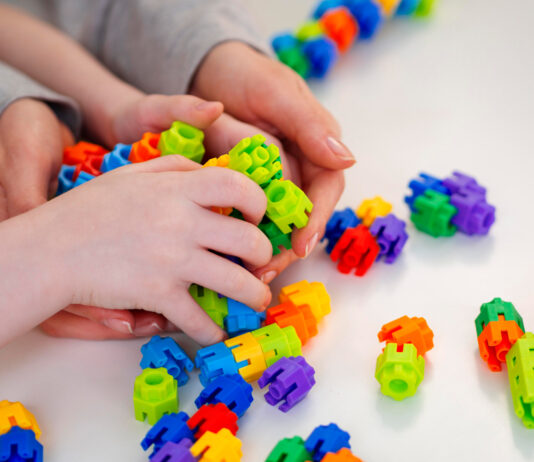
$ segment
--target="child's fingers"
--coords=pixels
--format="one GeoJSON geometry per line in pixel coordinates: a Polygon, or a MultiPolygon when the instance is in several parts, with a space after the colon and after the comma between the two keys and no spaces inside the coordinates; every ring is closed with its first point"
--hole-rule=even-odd
{"type": "Polygon", "coordinates": [[[144,162],[130,164],[106,173],[105,175],[113,175],[129,173],[155,173],[197,170],[201,168],[201,165],[181,155],[167,155],[144,162]]]}
{"type": "Polygon", "coordinates": [[[268,264],[261,268],[253,269],[253,274],[266,284],[269,284],[275,278],[293,262],[299,259],[293,251],[292,249],[288,250],[284,248],[278,255],[274,256],[268,264]]]}

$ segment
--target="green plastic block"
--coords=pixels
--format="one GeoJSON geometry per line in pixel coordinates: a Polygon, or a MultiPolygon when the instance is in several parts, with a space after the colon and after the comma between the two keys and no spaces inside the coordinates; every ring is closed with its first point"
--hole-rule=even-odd
{"type": "Polygon", "coordinates": [[[303,228],[308,222],[308,216],[306,212],[310,213],[314,206],[304,192],[289,180],[273,180],[265,190],[267,198],[267,207],[266,214],[269,219],[276,224],[282,233],[289,234],[292,230],[292,226],[299,228],[303,228]]]}
{"type": "Polygon", "coordinates": [[[153,425],[165,414],[173,413],[178,411],[178,388],[177,381],[169,374],[165,368],[156,368],[158,369],[147,368],[135,379],[133,399],[136,419],[144,422],[147,418],[149,424],[153,425]]]}
{"type": "Polygon", "coordinates": [[[304,462],[312,460],[312,454],[306,450],[304,440],[300,437],[296,436],[292,438],[285,438],[279,441],[264,462],[304,462]]]}
{"type": "Polygon", "coordinates": [[[491,302],[485,303],[481,305],[480,312],[475,321],[477,336],[478,337],[489,323],[499,320],[499,316],[503,316],[505,321],[515,321],[524,333],[525,330],[523,320],[521,316],[511,302],[504,301],[500,298],[494,298],[491,302]]]}
{"type": "Polygon", "coordinates": [[[301,342],[293,326],[289,326],[282,328],[275,323],[250,332],[256,338],[262,349],[267,367],[269,367],[283,357],[299,356],[302,354],[301,347],[301,342]]]}
{"type": "Polygon", "coordinates": [[[218,326],[224,329],[224,321],[228,314],[228,301],[226,297],[221,297],[214,291],[203,287],[196,284],[192,284],[189,289],[189,292],[195,300],[218,326]]]}
{"type": "Polygon", "coordinates": [[[308,21],[298,28],[295,35],[297,39],[302,42],[314,39],[325,35],[325,31],[321,25],[318,21],[308,21]]]}
{"type": "Polygon", "coordinates": [[[268,237],[272,245],[273,251],[273,255],[276,255],[280,253],[280,248],[281,246],[289,250],[292,248],[291,241],[291,233],[286,234],[282,233],[278,227],[271,221],[266,217],[262,221],[258,226],[261,231],[268,237]]]}
{"type": "Polygon", "coordinates": [[[534,334],[530,332],[526,332],[512,347],[506,357],[506,361],[508,369],[509,380],[515,413],[522,421],[525,426],[530,429],[534,429],[534,334]]]}
{"type": "Polygon", "coordinates": [[[162,132],[157,148],[161,151],[161,156],[165,155],[178,154],[183,156],[198,163],[202,161],[205,150],[203,143],[204,137],[203,131],[186,123],[179,121],[175,121],[169,130],[162,132]]]}
{"type": "Polygon", "coordinates": [[[419,385],[424,377],[424,372],[425,362],[423,357],[418,355],[416,347],[412,344],[397,345],[396,343],[387,343],[383,353],[378,357],[376,367],[375,377],[381,385],[381,392],[385,395],[389,396],[398,401],[402,400],[415,394],[419,385]]]}
{"type": "Polygon", "coordinates": [[[451,220],[457,212],[457,208],[450,204],[450,198],[446,195],[430,189],[426,189],[425,194],[417,197],[414,203],[414,207],[418,211],[411,214],[411,220],[419,230],[435,237],[446,236],[451,236],[456,233],[457,227],[451,224],[451,220]]]}
{"type": "Polygon", "coordinates": [[[421,1],[416,9],[414,13],[415,16],[426,17],[424,16],[429,16],[433,11],[435,3],[435,0],[421,0],[421,1]]]}
{"type": "Polygon", "coordinates": [[[299,47],[290,48],[281,50],[277,55],[279,60],[286,65],[292,69],[302,77],[307,78],[310,68],[310,64],[308,59],[305,54],[301,51],[299,47]]]}

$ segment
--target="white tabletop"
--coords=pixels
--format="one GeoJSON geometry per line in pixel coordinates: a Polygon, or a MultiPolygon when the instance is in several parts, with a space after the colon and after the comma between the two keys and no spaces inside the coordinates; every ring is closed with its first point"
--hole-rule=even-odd
{"type": "MultiPolygon", "coordinates": [[[[534,55],[533,0],[443,0],[431,20],[394,20],[372,43],[360,44],[343,58],[325,81],[311,84],[317,96],[341,120],[346,142],[358,156],[358,165],[347,174],[348,184],[339,206],[357,206],[363,198],[380,195],[394,203],[394,213],[407,220],[409,212],[403,202],[407,182],[421,170],[444,177],[456,168],[472,174],[489,189],[488,200],[497,206],[497,222],[488,238],[470,238],[459,234],[451,238],[436,239],[417,232],[409,225],[410,238],[402,258],[392,266],[377,263],[364,278],[340,275],[320,247],[308,260],[296,264],[275,282],[275,288],[303,279],[323,281],[332,296],[332,314],[322,322],[319,335],[304,348],[304,355],[316,369],[317,384],[307,399],[286,415],[266,404],[256,388],[254,403],[240,423],[245,462],[261,462],[279,439],[299,435],[305,438],[316,425],[335,422],[351,433],[353,452],[366,461],[435,462],[455,460],[514,461],[534,460],[534,432],[527,430],[513,412],[506,372],[492,374],[479,357],[473,321],[481,304],[497,296],[513,302],[524,318],[527,329],[534,326],[532,275],[528,261],[532,256],[532,173],[534,165],[534,55]],[[424,316],[435,333],[435,348],[427,354],[426,376],[415,396],[400,403],[381,395],[373,374],[380,347],[376,335],[382,324],[403,315],[424,316]]],[[[92,342],[53,339],[33,331],[0,351],[0,398],[22,401],[34,412],[41,426],[48,462],[145,461],[139,443],[149,426],[133,419],[132,384],[139,372],[141,340],[121,342],[92,342]]],[[[268,34],[297,25],[311,11],[312,1],[249,0],[268,34]]],[[[191,413],[201,387],[195,376],[180,392],[181,409],[191,413]]],[[[179,337],[180,342],[193,355],[195,346],[179,337]]]]}

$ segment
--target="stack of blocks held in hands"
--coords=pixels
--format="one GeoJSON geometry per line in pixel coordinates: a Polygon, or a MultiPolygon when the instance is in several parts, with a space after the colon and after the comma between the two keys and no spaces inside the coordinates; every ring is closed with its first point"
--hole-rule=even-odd
{"type": "Polygon", "coordinates": [[[516,414],[527,428],[534,429],[534,334],[529,332],[525,333],[523,320],[512,303],[506,302],[499,298],[495,298],[490,302],[482,304],[480,312],[475,321],[480,355],[492,372],[502,371],[501,363],[506,362],[513,403],[516,414]]]}
{"type": "Polygon", "coordinates": [[[313,13],[311,19],[298,28],[295,34],[289,33],[280,34],[273,39],[272,46],[280,61],[290,67],[304,78],[312,77],[321,78],[327,74],[336,62],[339,53],[345,53],[357,39],[367,40],[373,37],[385,19],[394,15],[412,15],[425,16],[431,13],[435,0],[323,0],[318,4],[313,13]]]}
{"type": "Polygon", "coordinates": [[[327,240],[326,252],[330,254],[331,260],[338,263],[337,270],[345,274],[355,271],[356,276],[364,276],[375,261],[383,259],[388,265],[396,261],[409,237],[405,230],[406,224],[391,213],[392,205],[378,196],[372,199],[367,199],[362,202],[355,212],[350,208],[334,212],[327,224],[323,240],[327,240]]]}
{"type": "Polygon", "coordinates": [[[41,435],[41,431],[34,416],[19,402],[10,402],[3,399],[0,403],[0,461],[18,461],[39,462],[43,462],[43,447],[38,440],[41,435]]]}

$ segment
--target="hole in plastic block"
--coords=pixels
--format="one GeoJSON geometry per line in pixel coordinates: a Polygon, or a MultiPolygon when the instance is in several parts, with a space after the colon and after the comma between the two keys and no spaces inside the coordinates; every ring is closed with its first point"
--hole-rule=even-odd
{"type": "Polygon", "coordinates": [[[403,393],[408,389],[408,385],[405,381],[398,379],[393,379],[389,384],[390,389],[395,393],[403,393]]]}
{"type": "Polygon", "coordinates": [[[152,373],[154,374],[149,374],[145,379],[146,384],[151,385],[157,385],[162,383],[163,381],[163,377],[161,374],[157,373],[152,373]]]}
{"type": "Polygon", "coordinates": [[[285,189],[280,187],[276,187],[271,190],[270,194],[270,198],[272,202],[278,202],[282,200],[284,198],[285,194],[285,189]]]}
{"type": "Polygon", "coordinates": [[[195,139],[196,132],[193,129],[193,128],[185,126],[180,126],[178,130],[179,134],[185,138],[190,139],[195,139]]]}

